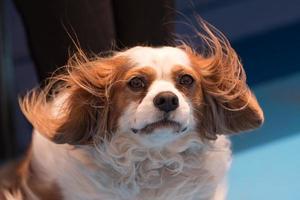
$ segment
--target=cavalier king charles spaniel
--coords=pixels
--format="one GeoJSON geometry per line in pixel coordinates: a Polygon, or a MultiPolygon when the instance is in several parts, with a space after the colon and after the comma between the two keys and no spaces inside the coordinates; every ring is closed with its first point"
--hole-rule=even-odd
{"type": "Polygon", "coordinates": [[[223,35],[210,26],[204,25],[205,32],[199,35],[204,43],[205,51],[197,52],[187,45],[155,47],[138,46],[104,57],[87,58],[81,51],[70,59],[63,71],[53,76],[45,87],[33,90],[19,101],[23,112],[34,128],[31,147],[23,158],[18,161],[5,165],[0,172],[0,199],[45,200],[224,200],[226,196],[226,174],[231,162],[231,153],[228,135],[251,130],[260,126],[264,121],[263,113],[254,95],[247,86],[245,73],[237,55],[223,35]]]}

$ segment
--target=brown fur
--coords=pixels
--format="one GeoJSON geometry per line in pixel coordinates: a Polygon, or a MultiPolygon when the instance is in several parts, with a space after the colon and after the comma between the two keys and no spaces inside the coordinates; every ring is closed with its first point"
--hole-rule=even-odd
{"type": "Polygon", "coordinates": [[[172,71],[173,80],[176,86],[193,104],[195,109],[201,105],[203,101],[203,97],[201,85],[201,78],[198,72],[193,68],[189,69],[190,68],[180,66],[176,66],[172,71]],[[179,77],[183,75],[186,74],[193,76],[194,82],[191,87],[185,87],[179,84],[178,81],[179,77]]]}
{"type": "Polygon", "coordinates": [[[255,97],[247,86],[245,73],[241,63],[236,53],[231,46],[225,36],[213,27],[203,22],[201,22],[206,35],[199,33],[199,37],[201,37],[208,47],[206,55],[202,55],[195,52],[189,47],[185,45],[181,46],[188,54],[192,63],[192,67],[197,71],[201,81],[201,85],[204,98],[204,105],[199,106],[195,105],[195,109],[199,124],[198,122],[199,133],[201,133],[204,138],[215,139],[217,134],[228,134],[237,133],[250,130],[258,127],[263,123],[264,119],[263,113],[255,97]]]}
{"type": "Polygon", "coordinates": [[[89,61],[84,55],[80,55],[80,57],[76,56],[70,59],[69,63],[65,68],[66,73],[55,76],[51,78],[48,85],[42,90],[34,90],[30,93],[20,102],[22,110],[28,119],[39,132],[45,134],[46,137],[57,143],[84,144],[91,142],[93,135],[100,134],[104,137],[109,137],[110,131],[107,126],[110,105],[111,92],[114,85],[122,76],[126,70],[127,64],[125,59],[121,57],[99,58],[96,60],[89,61]],[[67,94],[68,96],[58,116],[53,116],[49,109],[54,106],[51,99],[63,94],[67,94]]]}

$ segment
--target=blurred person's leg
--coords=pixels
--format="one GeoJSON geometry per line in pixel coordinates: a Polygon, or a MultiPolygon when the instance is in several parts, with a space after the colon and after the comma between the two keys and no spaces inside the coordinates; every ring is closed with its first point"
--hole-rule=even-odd
{"type": "Polygon", "coordinates": [[[21,14],[27,31],[30,49],[35,62],[40,80],[43,80],[51,74],[56,68],[65,64],[68,58],[70,47],[74,52],[74,46],[70,38],[66,32],[67,29],[75,39],[73,32],[77,35],[81,47],[87,52],[99,53],[111,49],[114,40],[119,47],[126,47],[141,44],[164,45],[168,39],[173,26],[169,24],[165,24],[171,16],[170,12],[173,6],[173,0],[153,0],[149,1],[137,0],[46,0],[15,0],[17,7],[21,14]]]}
{"type": "Polygon", "coordinates": [[[125,47],[130,47],[138,45],[151,45],[156,46],[167,45],[172,36],[174,23],[170,23],[174,21],[174,0],[113,0],[113,8],[114,12],[116,33],[118,46],[122,48],[125,47]]]}
{"type": "Polygon", "coordinates": [[[56,68],[65,65],[70,52],[74,51],[74,46],[70,38],[67,33],[67,30],[72,36],[72,38],[76,40],[74,33],[76,34],[83,49],[87,51],[98,52],[102,50],[108,50],[111,45],[111,41],[115,38],[113,16],[111,4],[110,0],[25,0],[14,0],[23,19],[27,33],[29,45],[34,62],[35,62],[40,80],[43,80],[51,74],[56,68]]]}

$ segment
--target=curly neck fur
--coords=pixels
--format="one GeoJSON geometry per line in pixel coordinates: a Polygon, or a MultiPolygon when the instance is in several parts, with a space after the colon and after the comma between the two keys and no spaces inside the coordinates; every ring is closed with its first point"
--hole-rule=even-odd
{"type": "Polygon", "coordinates": [[[147,148],[141,145],[128,134],[117,133],[109,142],[105,141],[98,145],[94,146],[82,146],[60,145],[53,143],[42,136],[38,133],[34,133],[32,156],[33,167],[39,171],[39,175],[56,184],[61,188],[62,196],[66,199],[98,199],[123,200],[190,200],[199,199],[208,200],[212,199],[217,200],[224,198],[225,194],[224,185],[217,185],[223,180],[230,163],[231,155],[229,142],[224,136],[220,136],[215,142],[204,142],[194,133],[185,136],[179,140],[168,145],[163,148],[147,148]]]}

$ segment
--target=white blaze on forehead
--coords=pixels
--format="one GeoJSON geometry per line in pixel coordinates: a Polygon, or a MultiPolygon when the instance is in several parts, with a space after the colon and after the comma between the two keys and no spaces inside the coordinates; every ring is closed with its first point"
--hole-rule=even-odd
{"type": "Polygon", "coordinates": [[[172,47],[159,47],[161,48],[143,47],[139,46],[130,49],[122,53],[123,54],[129,58],[137,67],[153,67],[157,72],[158,77],[162,78],[165,75],[169,75],[171,71],[174,66],[183,66],[188,67],[190,66],[190,62],[188,57],[186,53],[182,50],[178,48],[172,47]]]}

